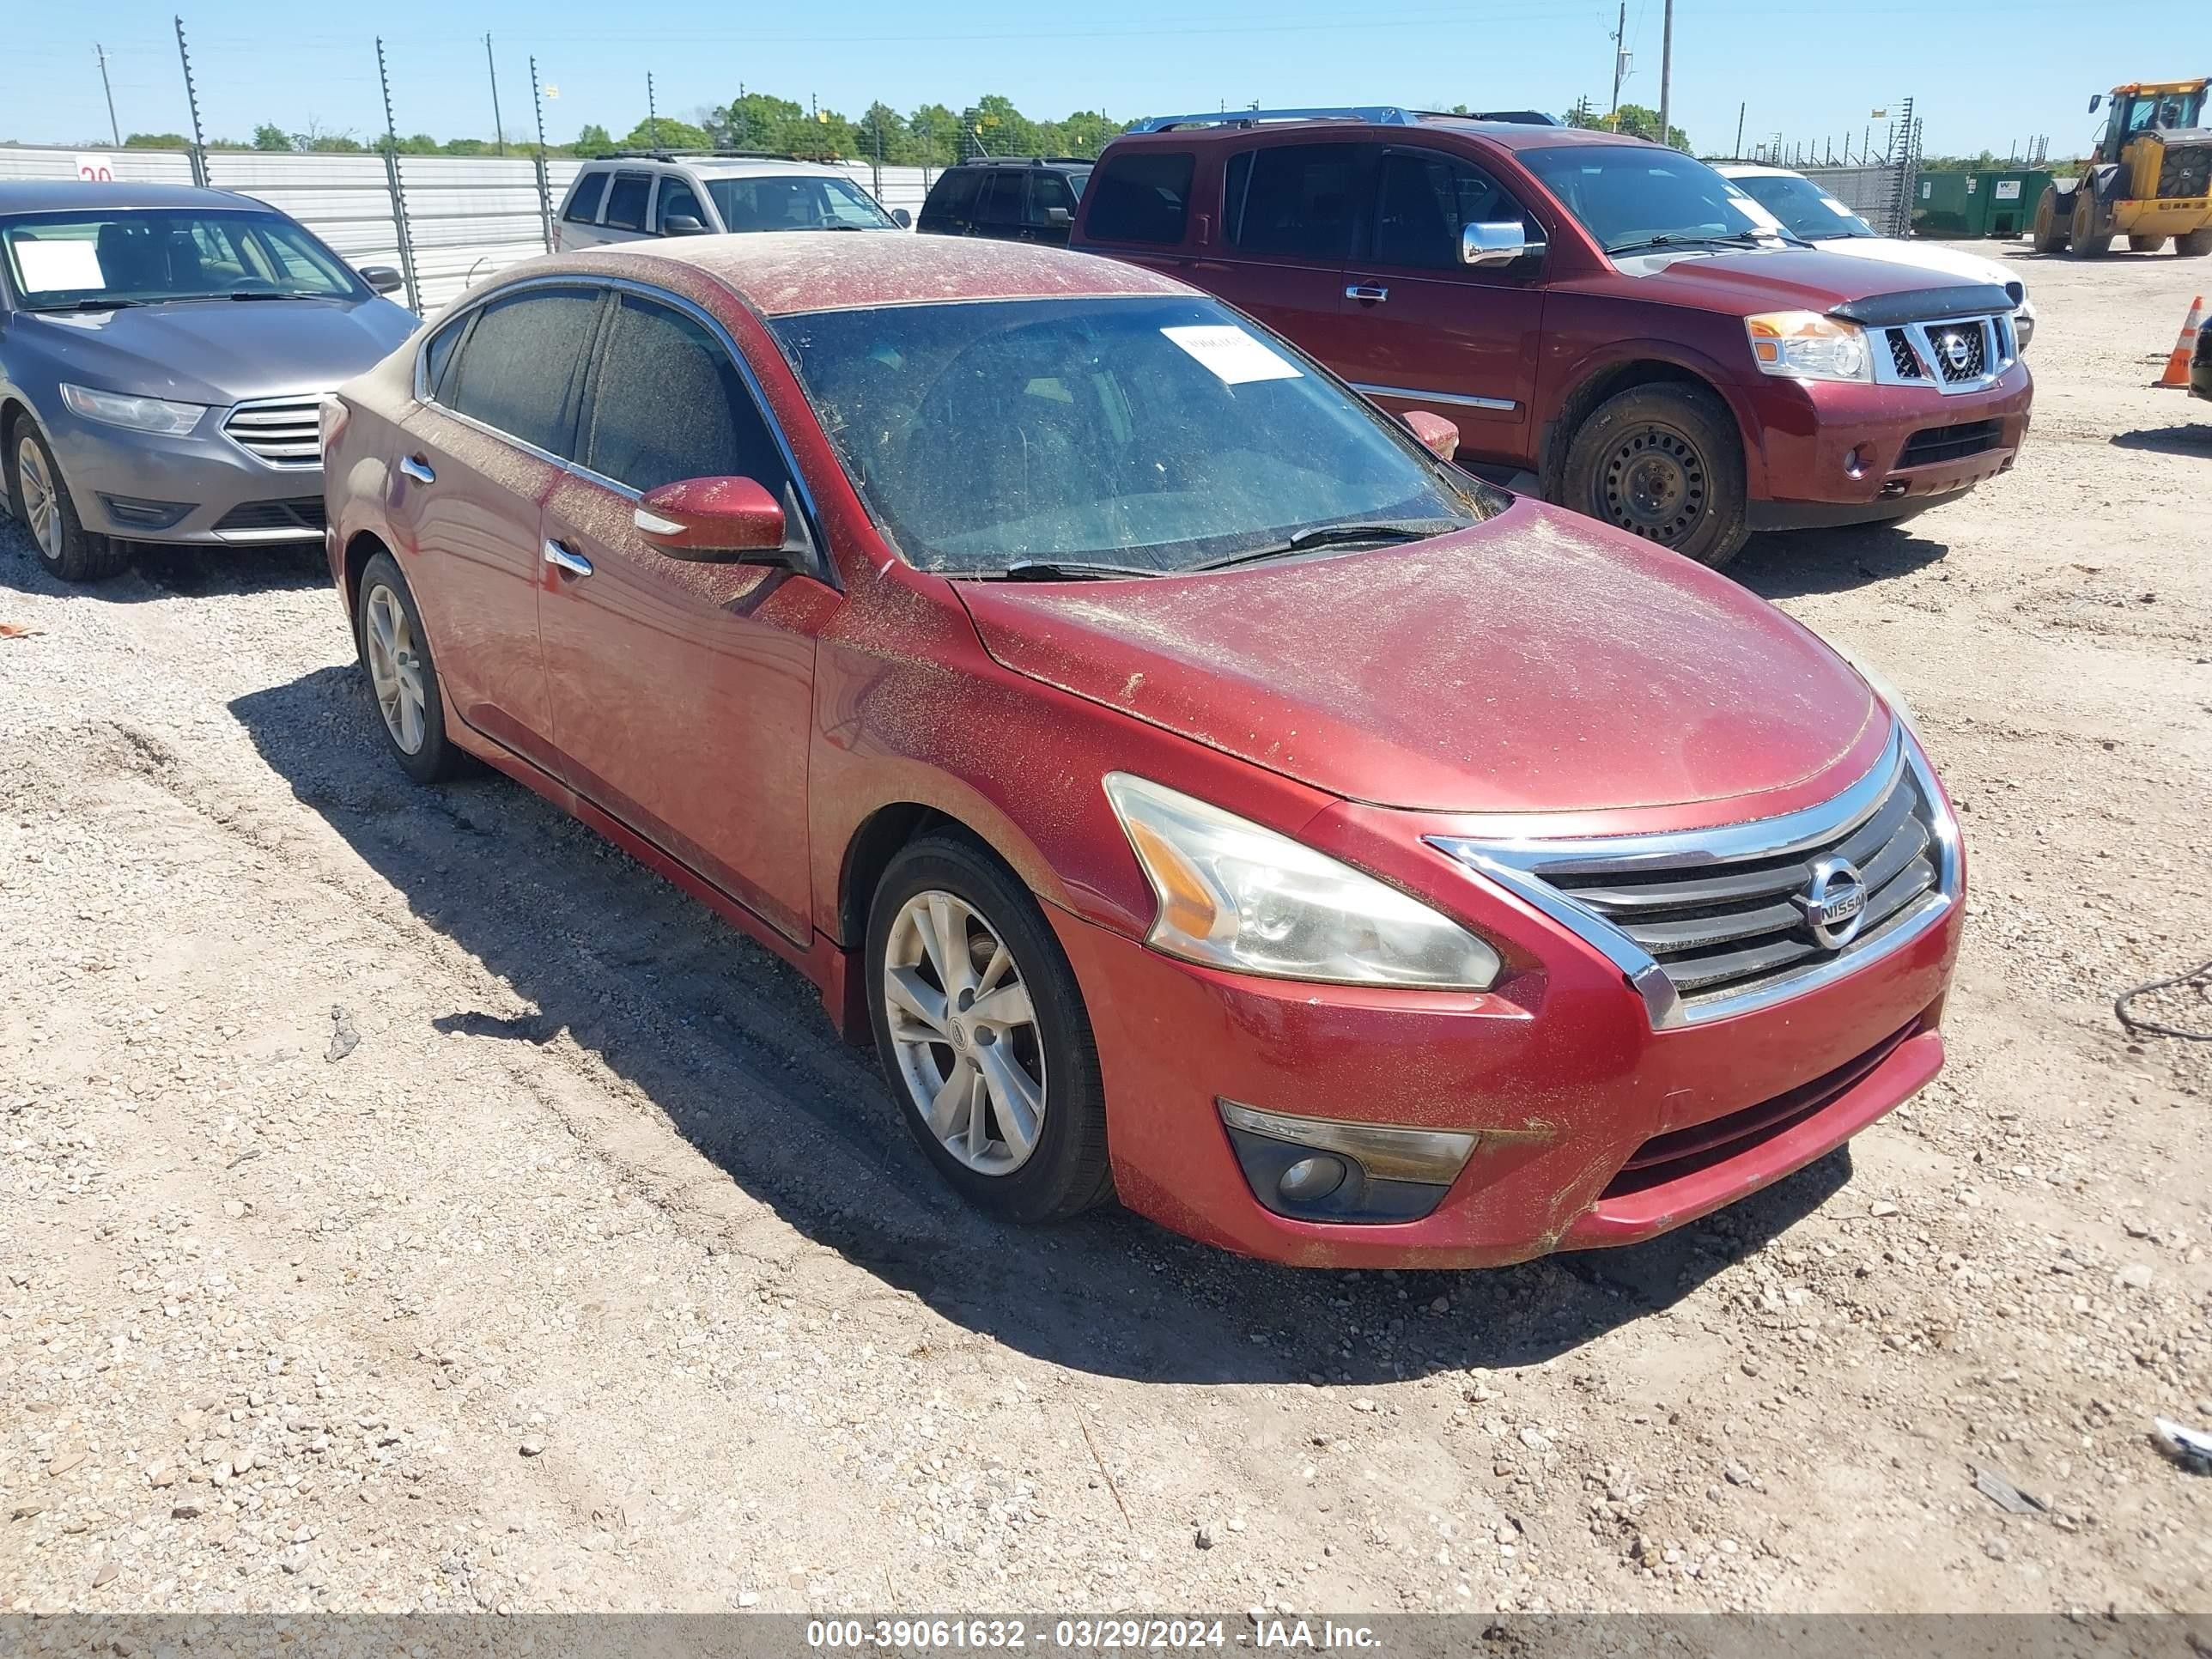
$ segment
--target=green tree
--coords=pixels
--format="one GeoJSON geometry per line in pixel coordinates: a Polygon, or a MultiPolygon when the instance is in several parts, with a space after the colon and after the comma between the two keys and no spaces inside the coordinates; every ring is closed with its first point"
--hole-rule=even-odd
{"type": "Polygon", "coordinates": [[[307,140],[304,149],[313,153],[330,153],[349,154],[363,152],[365,146],[349,133],[316,134],[307,140]]]}
{"type": "Polygon", "coordinates": [[[576,155],[586,158],[604,157],[611,154],[617,147],[611,140],[605,126],[595,124],[587,124],[583,127],[572,148],[576,155]]]}
{"type": "Polygon", "coordinates": [[[914,163],[935,167],[950,166],[959,158],[960,118],[952,110],[939,102],[920,106],[908,118],[909,130],[914,138],[914,163]]]}
{"type": "Polygon", "coordinates": [[[191,147],[189,140],[183,135],[175,133],[149,133],[134,132],[125,139],[125,148],[131,149],[177,150],[189,150],[191,147]]]}
{"type": "MultiPolygon", "coordinates": [[[[1624,103],[1614,116],[1611,118],[1597,113],[1586,104],[1568,113],[1568,124],[1616,131],[1624,135],[1656,142],[1659,140],[1659,118],[1656,112],[1641,105],[1624,103]]],[[[1692,149],[1685,130],[1670,125],[1667,139],[1672,148],[1686,152],[1692,149]]]]}
{"type": "Polygon", "coordinates": [[[643,150],[659,148],[676,150],[711,149],[714,147],[708,134],[702,128],[664,115],[654,120],[641,119],[617,145],[618,149],[643,150]]]}
{"type": "Polygon", "coordinates": [[[440,142],[428,133],[418,133],[415,135],[397,138],[394,147],[398,153],[404,155],[434,155],[441,152],[440,142]]]}
{"type": "Polygon", "coordinates": [[[263,152],[290,152],[294,148],[292,136],[283,129],[271,122],[257,125],[253,131],[252,149],[263,152]]]}

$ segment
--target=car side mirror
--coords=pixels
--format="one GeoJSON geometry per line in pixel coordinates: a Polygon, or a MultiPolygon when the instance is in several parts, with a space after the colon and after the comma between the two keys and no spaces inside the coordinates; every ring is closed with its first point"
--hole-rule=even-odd
{"type": "Polygon", "coordinates": [[[359,268],[359,276],[375,292],[380,295],[390,294],[404,287],[404,278],[400,271],[392,267],[380,265],[370,265],[359,268]]]}
{"type": "Polygon", "coordinates": [[[695,216],[681,214],[671,214],[664,216],[662,222],[663,234],[672,236],[696,235],[708,234],[708,227],[695,216]]]}
{"type": "Polygon", "coordinates": [[[1523,224],[1515,222],[1474,222],[1463,227],[1460,254],[1462,264],[1473,268],[1502,269],[1544,252],[1547,245],[1540,240],[1528,240],[1523,224]]]}
{"type": "Polygon", "coordinates": [[[1055,206],[1046,209],[1047,223],[1056,228],[1065,228],[1072,225],[1073,215],[1069,209],[1055,206]]]}
{"type": "Polygon", "coordinates": [[[2088,102],[2087,112],[2094,114],[2098,111],[2103,102],[2103,94],[2096,94],[2092,95],[2088,102]]]}
{"type": "Polygon", "coordinates": [[[897,208],[891,210],[891,217],[900,228],[908,229],[912,228],[914,219],[908,210],[903,208],[897,208]]]}
{"type": "Polygon", "coordinates": [[[1440,459],[1448,462],[1454,460],[1462,437],[1456,422],[1425,409],[1407,411],[1402,417],[1405,424],[1422,445],[1440,459]]]}
{"type": "Polygon", "coordinates": [[[648,543],[671,557],[690,562],[786,564],[787,517],[781,502],[757,481],[742,477],[707,477],[669,483],[643,495],[635,512],[633,523],[648,543]]]}

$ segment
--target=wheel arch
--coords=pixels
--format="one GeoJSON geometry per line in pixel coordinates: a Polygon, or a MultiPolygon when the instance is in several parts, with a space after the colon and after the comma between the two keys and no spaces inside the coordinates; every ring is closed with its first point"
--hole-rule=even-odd
{"type": "Polygon", "coordinates": [[[1646,349],[1636,351],[1580,370],[1545,431],[1540,454],[1539,478],[1544,499],[1557,502],[1571,441],[1592,412],[1613,397],[1647,386],[1673,384],[1698,387],[1717,397],[1733,416],[1746,469],[1747,493],[1755,500],[1765,493],[1764,456],[1753,435],[1758,429],[1750,410],[1742,405],[1723,377],[1707,368],[1646,349]]]}
{"type": "Polygon", "coordinates": [[[342,597],[357,652],[360,647],[359,630],[360,584],[368,562],[380,552],[392,555],[392,549],[372,530],[356,531],[346,543],[341,566],[342,597]]]}

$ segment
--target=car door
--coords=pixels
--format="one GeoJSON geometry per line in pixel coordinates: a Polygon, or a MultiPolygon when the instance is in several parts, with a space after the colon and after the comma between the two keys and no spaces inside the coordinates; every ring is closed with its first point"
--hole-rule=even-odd
{"type": "Polygon", "coordinates": [[[571,452],[585,361],[598,321],[602,295],[588,286],[557,283],[526,287],[470,310],[434,337],[425,353],[423,398],[401,425],[404,447],[390,477],[389,519],[408,549],[422,561],[416,589],[434,638],[447,705],[472,727],[543,767],[553,765],[553,720],[539,639],[538,613],[542,505],[571,452]]]}
{"type": "Polygon", "coordinates": [[[1269,143],[1230,155],[1224,169],[1218,254],[1196,259],[1183,276],[1274,328],[1334,368],[1345,348],[1344,272],[1364,203],[1368,150],[1355,143],[1269,143]]]}
{"type": "Polygon", "coordinates": [[[597,225],[605,203],[611,174],[606,169],[586,169],[580,173],[572,186],[562,210],[556,235],[556,248],[562,252],[574,251],[596,245],[602,238],[597,225]]]}
{"type": "Polygon", "coordinates": [[[639,494],[691,477],[749,476],[781,495],[791,481],[785,459],[725,337],[687,305],[624,290],[613,301],[580,427],[582,471],[559,478],[545,510],[544,575],[538,609],[565,778],[574,789],[803,944],[811,936],[805,790],[816,627],[825,612],[822,584],[780,568],[675,561],[647,543],[633,523],[639,494]]]}
{"type": "Polygon", "coordinates": [[[971,220],[971,234],[997,240],[1026,240],[1023,222],[1024,203],[1024,175],[1018,170],[1000,167],[985,172],[971,220]]]}
{"type": "Polygon", "coordinates": [[[1533,459],[1535,438],[1531,404],[1539,358],[1544,301],[1538,261],[1505,268],[1473,268],[1461,263],[1462,231],[1468,223],[1518,222],[1526,236],[1541,239],[1542,228],[1487,171],[1460,155],[1431,148],[1390,146],[1383,149],[1373,184],[1373,209],[1363,252],[1348,264],[1342,303],[1347,319],[1342,356],[1329,364],[1367,395],[1395,412],[1427,407],[1460,425],[1462,458],[1525,466],[1533,459]]]}
{"type": "Polygon", "coordinates": [[[688,180],[676,174],[664,174],[660,178],[653,208],[653,232],[657,235],[696,234],[715,230],[715,219],[688,180]],[[671,230],[671,220],[692,220],[699,228],[671,230]]]}
{"type": "Polygon", "coordinates": [[[1036,168],[1029,173],[1024,221],[1027,239],[1047,245],[1065,246],[1069,239],[1076,199],[1066,177],[1052,168],[1036,168]]]}
{"type": "Polygon", "coordinates": [[[617,171],[608,190],[597,240],[602,243],[626,241],[642,239],[653,234],[647,229],[653,180],[653,174],[644,172],[617,171]]]}

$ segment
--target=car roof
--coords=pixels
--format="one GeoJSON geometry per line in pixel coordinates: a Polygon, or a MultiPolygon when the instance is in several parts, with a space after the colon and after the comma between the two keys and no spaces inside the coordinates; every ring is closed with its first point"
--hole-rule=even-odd
{"type": "Polygon", "coordinates": [[[270,210],[266,204],[235,192],[179,185],[127,182],[93,182],[74,179],[0,180],[0,214],[96,209],[144,210],[188,207],[215,209],[270,210]]]}
{"type": "Polygon", "coordinates": [[[959,168],[1020,167],[1026,168],[1094,168],[1097,165],[1096,158],[1060,156],[1048,157],[987,157],[974,158],[956,164],[950,171],[959,168]]]}
{"type": "Polygon", "coordinates": [[[585,163],[585,170],[649,171],[656,169],[686,172],[702,177],[750,177],[787,173],[811,176],[848,176],[844,170],[831,164],[794,156],[681,155],[662,156],[634,155],[592,158],[585,163]]]}
{"type": "Polygon", "coordinates": [[[1014,299],[1192,295],[1196,290],[1160,274],[1118,261],[1048,246],[981,239],[799,231],[618,243],[510,267],[505,276],[565,273],[623,276],[649,283],[665,282],[671,264],[690,267],[715,280],[764,317],[825,310],[1014,299]]]}
{"type": "Polygon", "coordinates": [[[1583,145],[1626,145],[1658,147],[1644,139],[1601,130],[1501,121],[1422,112],[1409,125],[1387,125],[1338,118],[1238,123],[1231,111],[1219,125],[1173,127],[1153,132],[1124,134],[1113,140],[1113,147],[1138,144],[1176,147],[1195,142],[1218,143],[1288,133],[1340,136],[1347,131],[1370,131],[1385,140],[1403,143],[1406,133],[1425,130],[1465,134],[1512,151],[1583,145]]]}

